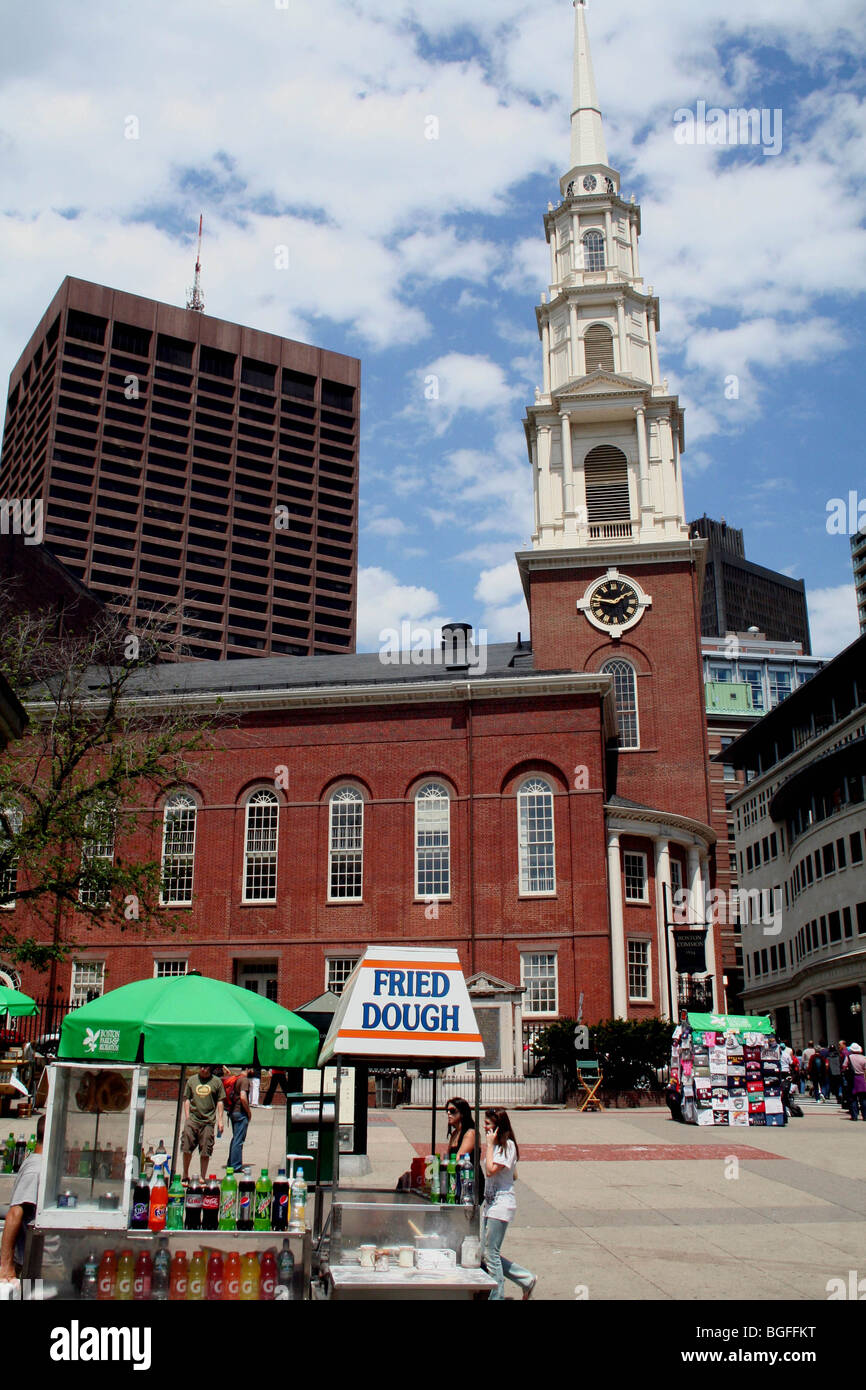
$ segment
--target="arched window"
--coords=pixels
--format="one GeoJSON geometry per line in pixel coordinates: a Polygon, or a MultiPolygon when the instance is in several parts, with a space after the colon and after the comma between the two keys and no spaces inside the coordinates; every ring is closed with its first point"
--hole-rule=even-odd
{"type": "Polygon", "coordinates": [[[363,875],[363,799],[359,791],[353,787],[342,787],[331,795],[330,804],[329,835],[329,877],[328,895],[330,899],[349,900],[361,900],[363,875]]]}
{"type": "Polygon", "coordinates": [[[590,450],[584,461],[587,514],[589,525],[610,522],[630,521],[630,506],[627,458],[621,450],[611,445],[600,445],[590,450]]]}
{"type": "Polygon", "coordinates": [[[415,796],[415,896],[423,899],[445,898],[450,896],[450,799],[446,787],[433,781],[421,787],[415,796]]]}
{"type": "Polygon", "coordinates": [[[243,902],[276,902],[277,890],[277,859],[279,802],[275,793],[267,789],[256,790],[249,798],[246,807],[243,902]]]}
{"type": "Polygon", "coordinates": [[[594,371],[599,367],[611,371],[615,370],[613,343],[613,336],[609,327],[603,324],[593,324],[586,331],[584,338],[584,354],[587,373],[594,371]]]}
{"type": "Polygon", "coordinates": [[[639,731],[636,678],[634,669],[630,663],[622,659],[607,661],[601,668],[601,674],[613,675],[614,681],[614,692],[617,710],[621,749],[639,748],[639,731]]]}
{"type": "Polygon", "coordinates": [[[605,246],[603,233],[598,230],[588,230],[582,238],[584,267],[585,271],[599,271],[605,269],[605,246]]]}
{"type": "Polygon", "coordinates": [[[164,807],[161,873],[162,886],[160,902],[166,906],[192,902],[197,806],[195,800],[189,792],[174,792],[168,798],[164,807]]]}
{"type": "Polygon", "coordinates": [[[553,792],[548,782],[541,777],[532,777],[522,783],[517,795],[518,815],[519,886],[520,894],[550,894],[556,892],[553,811],[553,792]]]}

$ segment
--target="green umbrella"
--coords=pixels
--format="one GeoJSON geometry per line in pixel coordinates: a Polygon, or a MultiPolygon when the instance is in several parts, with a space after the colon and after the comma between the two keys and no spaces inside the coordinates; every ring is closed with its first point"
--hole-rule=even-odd
{"type": "Polygon", "coordinates": [[[315,1067],[319,1048],[318,1030],[278,1004],[246,989],[195,974],[137,981],[109,992],[68,1014],[62,1024],[58,1058],[185,1065],[204,1063],[245,1065],[257,1062],[270,1067],[315,1067]]]}
{"type": "Polygon", "coordinates": [[[6,1014],[10,1016],[32,1016],[38,1014],[39,1008],[33,999],[21,992],[6,986],[0,986],[0,1017],[6,1014]]]}

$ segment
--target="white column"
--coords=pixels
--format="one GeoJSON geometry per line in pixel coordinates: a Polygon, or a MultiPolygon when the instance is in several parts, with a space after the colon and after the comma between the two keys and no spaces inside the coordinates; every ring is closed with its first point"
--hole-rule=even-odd
{"type": "Polygon", "coordinates": [[[605,256],[606,278],[609,282],[611,269],[616,266],[616,258],[614,252],[614,247],[612,231],[612,219],[610,207],[605,210],[605,240],[606,252],[605,256]]]}
{"type": "Polygon", "coordinates": [[[641,520],[641,526],[646,525],[649,518],[644,517],[643,513],[651,513],[653,509],[650,486],[646,415],[644,407],[640,406],[634,408],[636,423],[639,469],[639,503],[642,515],[641,520]]]}
{"type": "Polygon", "coordinates": [[[621,295],[616,304],[619,342],[620,346],[618,369],[619,373],[629,373],[631,369],[630,348],[627,331],[624,304],[621,295]]]}
{"type": "Polygon", "coordinates": [[[550,392],[550,331],[549,322],[545,319],[542,326],[543,370],[543,390],[546,397],[550,392]]]}
{"type": "Polygon", "coordinates": [[[700,866],[702,886],[703,908],[703,915],[702,920],[708,922],[706,940],[706,953],[708,969],[711,973],[713,985],[713,1011],[718,1012],[722,1006],[721,963],[717,971],[716,950],[716,930],[715,923],[710,920],[707,913],[707,905],[709,901],[709,866],[707,853],[703,848],[700,852],[700,866]]]}
{"type": "Polygon", "coordinates": [[[671,968],[670,955],[670,933],[668,929],[665,908],[665,904],[671,900],[671,886],[669,841],[663,837],[655,837],[654,842],[654,852],[657,932],[658,986],[658,1004],[660,1018],[670,1018],[669,991],[669,981],[671,968]]]}
{"type": "Polygon", "coordinates": [[[690,904],[690,919],[692,923],[703,923],[705,919],[705,907],[699,849],[697,845],[690,845],[687,852],[687,873],[689,882],[690,904]]]}
{"type": "Polygon", "coordinates": [[[630,229],[632,256],[632,263],[633,275],[636,281],[640,278],[638,242],[636,222],[630,218],[630,229]]]}
{"type": "Polygon", "coordinates": [[[533,480],[534,522],[534,533],[532,539],[533,544],[537,544],[540,531],[541,503],[540,492],[541,480],[539,476],[537,438],[532,438],[530,446],[530,454],[532,466],[533,480]]]}
{"type": "Polygon", "coordinates": [[[828,1045],[831,1043],[838,1043],[840,1028],[835,998],[832,991],[828,991],[826,997],[826,1033],[828,1045]]]}
{"type": "Polygon", "coordinates": [[[648,335],[651,362],[652,380],[653,386],[660,384],[660,373],[654,308],[651,304],[647,309],[648,335]]]}
{"type": "Polygon", "coordinates": [[[619,834],[614,832],[608,835],[608,882],[610,905],[611,961],[612,981],[612,1008],[614,1017],[627,1017],[627,992],[622,887],[619,834]]]}
{"type": "Polygon", "coordinates": [[[579,356],[581,345],[578,338],[578,323],[577,304],[572,301],[569,306],[570,338],[570,353],[571,373],[572,379],[583,374],[579,362],[579,356]]]}
{"type": "Polygon", "coordinates": [[[575,211],[572,216],[573,265],[582,272],[584,268],[583,263],[582,245],[580,239],[580,225],[579,214],[575,211]]]}
{"type": "Polygon", "coordinates": [[[551,452],[551,429],[549,425],[538,427],[537,453],[538,459],[539,514],[540,544],[545,544],[553,535],[555,522],[552,505],[550,468],[551,452]]]}
{"type": "Polygon", "coordinates": [[[558,279],[556,257],[556,231],[551,229],[550,242],[551,274],[551,287],[557,283],[558,279]]]}
{"type": "Polygon", "coordinates": [[[574,517],[574,490],[570,419],[568,413],[563,411],[561,415],[563,470],[564,513],[566,520],[565,530],[574,532],[575,528],[574,517]]]}

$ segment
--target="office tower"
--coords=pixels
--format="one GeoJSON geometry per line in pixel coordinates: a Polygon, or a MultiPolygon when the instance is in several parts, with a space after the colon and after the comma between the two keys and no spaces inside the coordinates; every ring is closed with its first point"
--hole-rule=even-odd
{"type": "Polygon", "coordinates": [[[706,570],[701,611],[701,631],[703,636],[724,637],[727,632],[745,632],[756,628],[770,640],[799,642],[805,654],[811,653],[809,625],[804,583],[746,560],[742,530],[704,516],[690,523],[691,534],[708,541],[706,570]]]}
{"type": "Polygon", "coordinates": [[[859,622],[861,633],[866,632],[866,526],[851,538],[852,558],[859,622]]]}
{"type": "Polygon", "coordinates": [[[45,543],[92,592],[109,602],[129,603],[134,619],[168,608],[177,612],[186,655],[203,659],[353,651],[355,635],[358,450],[360,363],[355,359],[67,276],[11,373],[0,474],[0,498],[43,499],[45,543]]]}

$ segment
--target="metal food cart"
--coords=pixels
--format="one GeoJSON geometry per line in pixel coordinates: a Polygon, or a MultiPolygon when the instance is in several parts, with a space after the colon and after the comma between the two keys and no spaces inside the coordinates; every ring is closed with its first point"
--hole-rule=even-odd
{"type": "MultiPolygon", "coordinates": [[[[416,1182],[407,1190],[389,1191],[340,1185],[337,1145],[326,1266],[327,1296],[332,1299],[462,1300],[488,1297],[497,1284],[480,1266],[478,1184],[479,1157],[480,1061],[485,1052],[456,950],[369,946],[350,977],[319,1057],[320,1068],[335,1059],[348,1066],[384,1060],[434,1069],[460,1061],[474,1061],[476,1147],[474,1157],[475,1184],[472,1205],[438,1200],[416,1182]]],[[[435,1152],[436,1090],[434,1078],[431,1153],[435,1152]]]]}

